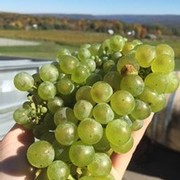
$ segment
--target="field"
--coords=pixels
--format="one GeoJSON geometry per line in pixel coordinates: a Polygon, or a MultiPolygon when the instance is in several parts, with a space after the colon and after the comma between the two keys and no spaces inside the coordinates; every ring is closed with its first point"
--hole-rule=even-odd
{"type": "MultiPolygon", "coordinates": [[[[0,30],[0,37],[10,38],[14,39],[31,40],[40,42],[40,44],[35,46],[0,46],[0,56],[7,56],[26,57],[46,59],[55,59],[56,55],[57,52],[60,48],[65,47],[73,51],[77,49],[81,44],[88,43],[94,43],[101,42],[105,39],[111,36],[105,33],[84,32],[76,31],[68,31],[46,30],[11,30],[0,30]]],[[[155,41],[149,40],[142,40],[151,44],[164,43],[166,43],[173,47],[174,50],[176,55],[176,69],[180,70],[180,37],[164,37],[160,40],[155,41]]]]}

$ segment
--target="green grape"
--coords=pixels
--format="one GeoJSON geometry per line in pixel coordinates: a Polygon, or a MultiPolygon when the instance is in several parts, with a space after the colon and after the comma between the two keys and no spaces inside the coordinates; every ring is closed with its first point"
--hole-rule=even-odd
{"type": "Polygon", "coordinates": [[[83,142],[87,144],[97,144],[95,143],[99,142],[103,135],[103,130],[102,125],[93,119],[91,118],[87,118],[85,119],[79,123],[78,128],[78,134],[80,138],[82,141],[83,142]]]}
{"type": "Polygon", "coordinates": [[[164,93],[167,87],[167,83],[168,83],[167,79],[167,75],[166,74],[158,73],[151,73],[147,76],[146,77],[144,81],[146,86],[150,87],[151,89],[156,90],[159,94],[164,93]]]}
{"type": "Polygon", "coordinates": [[[143,42],[137,39],[135,39],[131,42],[136,46],[143,44],[141,43],[143,42]]]}
{"type": "Polygon", "coordinates": [[[80,100],[76,102],[73,109],[74,113],[76,118],[80,120],[84,120],[86,118],[91,117],[92,113],[93,106],[89,101],[85,100],[80,100]]]}
{"type": "Polygon", "coordinates": [[[136,119],[141,120],[145,119],[145,118],[149,117],[149,116],[151,113],[151,109],[149,105],[145,102],[141,100],[137,99],[135,99],[135,107],[131,113],[131,116],[136,119]]]}
{"type": "Polygon", "coordinates": [[[131,136],[128,141],[121,145],[117,145],[119,146],[112,144],[110,144],[110,145],[114,152],[119,153],[117,154],[126,153],[133,147],[133,143],[134,141],[132,136],[131,136]]]}
{"type": "Polygon", "coordinates": [[[135,97],[142,93],[144,89],[144,85],[145,87],[143,79],[138,75],[131,75],[133,74],[124,76],[123,77],[120,83],[120,89],[125,90],[129,92],[135,97]]]}
{"type": "Polygon", "coordinates": [[[13,114],[13,119],[14,117],[15,122],[22,125],[29,124],[30,122],[29,114],[30,114],[29,110],[26,108],[21,107],[17,109],[16,109],[13,114]]]}
{"type": "Polygon", "coordinates": [[[69,78],[65,77],[61,79],[57,82],[56,86],[57,88],[57,90],[58,92],[64,95],[67,95],[72,93],[75,88],[75,85],[74,84],[69,78]]]}
{"type": "Polygon", "coordinates": [[[103,63],[103,71],[106,73],[114,69],[115,69],[115,62],[112,60],[107,60],[107,61],[103,63]]]}
{"type": "Polygon", "coordinates": [[[150,105],[152,112],[158,112],[163,109],[165,108],[166,104],[166,96],[163,94],[161,94],[157,96],[156,99],[153,104],[150,105]]]}
{"type": "Polygon", "coordinates": [[[88,78],[89,74],[89,70],[85,67],[81,65],[79,66],[77,66],[74,70],[71,77],[72,81],[78,84],[80,84],[85,83],[87,78],[88,78]]]}
{"type": "Polygon", "coordinates": [[[17,74],[16,74],[14,78],[14,84],[17,89],[21,91],[27,91],[31,90],[34,84],[34,80],[33,78],[29,73],[25,72],[21,72],[17,74]]]}
{"type": "Polygon", "coordinates": [[[98,54],[100,56],[104,54],[109,53],[111,50],[110,43],[110,39],[107,39],[103,41],[99,49],[98,54]]]}
{"type": "Polygon", "coordinates": [[[85,61],[91,57],[91,55],[90,51],[86,48],[80,48],[78,52],[78,57],[80,61],[85,61]]]}
{"type": "Polygon", "coordinates": [[[129,139],[131,135],[131,128],[129,124],[122,119],[116,119],[112,121],[107,124],[106,129],[106,136],[110,143],[115,145],[118,146],[119,146],[127,142],[129,139]],[[116,135],[114,134],[116,131],[116,135]]]}
{"type": "Polygon", "coordinates": [[[67,164],[64,162],[60,160],[56,160],[54,161],[49,165],[47,169],[47,173],[49,180],[67,180],[68,177],[70,173],[70,170],[67,164]]]}
{"type": "Polygon", "coordinates": [[[157,96],[158,98],[158,93],[154,90],[146,86],[145,87],[143,91],[137,98],[149,104],[149,105],[153,104],[156,100],[157,96]]]}
{"type": "Polygon", "coordinates": [[[71,55],[71,53],[68,49],[64,48],[61,48],[57,53],[56,57],[58,62],[62,61],[61,60],[61,57],[65,55],[71,55]]]}
{"type": "Polygon", "coordinates": [[[84,142],[78,141],[71,145],[69,152],[69,155],[71,162],[75,165],[79,167],[83,167],[86,166],[92,162],[94,158],[95,152],[95,151],[92,145],[88,145],[83,143],[84,142]]]}
{"type": "Polygon", "coordinates": [[[166,54],[160,54],[162,55],[158,55],[153,61],[151,65],[151,68],[153,72],[162,73],[169,73],[173,71],[175,66],[175,64],[174,59],[170,56],[166,54]]]}
{"type": "Polygon", "coordinates": [[[27,152],[27,158],[30,164],[35,167],[38,168],[44,168],[49,166],[53,161],[55,156],[55,152],[52,146],[49,142],[43,140],[41,141],[37,141],[31,144],[28,149],[27,152]]]}
{"type": "Polygon", "coordinates": [[[122,50],[122,53],[125,55],[129,53],[130,51],[134,49],[135,45],[133,42],[126,42],[122,50]]]}
{"type": "Polygon", "coordinates": [[[138,74],[138,72],[140,68],[140,67],[136,60],[135,59],[135,53],[134,52],[121,57],[118,61],[117,64],[117,71],[122,74],[138,74]],[[124,69],[127,68],[127,69],[124,73],[124,69]],[[129,67],[131,68],[128,68],[129,67]]]}
{"type": "Polygon", "coordinates": [[[102,124],[106,124],[114,119],[114,113],[109,104],[105,103],[98,103],[93,109],[93,115],[96,121],[102,124]]]}
{"type": "Polygon", "coordinates": [[[156,56],[156,52],[155,47],[152,46],[147,44],[141,44],[143,45],[139,45],[136,50],[135,57],[140,66],[145,68],[150,67],[152,62],[156,56]]]}
{"type": "Polygon", "coordinates": [[[58,109],[64,105],[63,99],[57,96],[56,96],[53,98],[48,100],[47,105],[48,109],[53,113],[55,113],[58,109]]]}
{"type": "Polygon", "coordinates": [[[156,47],[156,53],[158,56],[162,54],[166,54],[172,57],[173,59],[175,55],[174,56],[174,51],[172,47],[167,44],[158,44],[156,47]]]}
{"type": "Polygon", "coordinates": [[[39,85],[38,90],[38,95],[39,95],[41,99],[46,100],[48,100],[54,98],[56,94],[56,88],[53,83],[49,82],[50,81],[46,81],[44,82],[43,82],[39,85]]]}
{"type": "Polygon", "coordinates": [[[94,72],[96,69],[96,62],[92,59],[88,59],[86,60],[81,64],[84,65],[90,72],[94,72]]]}
{"type": "Polygon", "coordinates": [[[113,93],[113,89],[112,88],[109,84],[103,81],[99,81],[94,84],[93,85],[91,91],[90,91],[92,99],[97,103],[108,102],[109,102],[110,98],[113,93]]]}
{"type": "Polygon", "coordinates": [[[69,55],[63,55],[61,58],[59,64],[60,62],[60,67],[64,73],[68,74],[72,74],[75,68],[79,65],[79,61],[76,57],[69,55]]]}
{"type": "Polygon", "coordinates": [[[45,64],[44,66],[43,64],[39,70],[39,75],[42,80],[45,81],[55,82],[58,78],[59,76],[59,72],[55,65],[51,64],[45,64]]]}
{"type": "Polygon", "coordinates": [[[62,123],[57,126],[55,130],[55,137],[57,141],[61,144],[66,146],[70,145],[78,139],[77,127],[74,123],[70,122],[65,122],[67,123],[62,123]]]}
{"type": "Polygon", "coordinates": [[[117,63],[120,58],[121,56],[122,58],[122,53],[118,51],[111,54],[111,58],[117,65],[117,63]]]}
{"type": "Polygon", "coordinates": [[[111,97],[110,104],[113,111],[119,115],[126,115],[131,113],[135,106],[135,101],[133,96],[127,91],[123,90],[119,90],[115,92],[111,97]]]}
{"type": "Polygon", "coordinates": [[[73,109],[72,109],[68,107],[62,107],[60,108],[55,112],[54,117],[54,122],[56,125],[56,126],[62,123],[71,122],[75,124],[77,123],[78,119],[75,117],[73,109]]]}
{"type": "Polygon", "coordinates": [[[118,35],[114,35],[114,36],[110,38],[110,46],[113,51],[122,51],[123,47],[124,49],[125,42],[124,38],[122,36],[118,35]]]}
{"type": "Polygon", "coordinates": [[[96,56],[98,53],[99,49],[101,45],[102,44],[95,43],[97,44],[93,44],[88,48],[92,56],[96,56]]]}
{"type": "Polygon", "coordinates": [[[132,131],[136,131],[142,128],[144,123],[144,121],[131,118],[132,122],[131,129],[132,131]]]}
{"type": "Polygon", "coordinates": [[[107,82],[112,87],[114,91],[116,91],[120,89],[119,85],[121,81],[122,77],[117,71],[111,71],[107,73],[106,73],[104,77],[103,81],[107,82]]]}
{"type": "Polygon", "coordinates": [[[95,155],[93,161],[88,165],[88,169],[92,176],[98,176],[102,177],[103,176],[107,176],[110,172],[112,168],[112,165],[110,157],[107,154],[103,153],[95,153],[95,155]]]}
{"type": "Polygon", "coordinates": [[[106,136],[105,129],[103,129],[103,135],[99,142],[93,145],[97,153],[98,152],[106,152],[110,150],[110,145],[108,140],[106,136]]]}
{"type": "Polygon", "coordinates": [[[99,81],[102,81],[102,76],[99,74],[95,73],[91,73],[87,79],[86,80],[86,85],[92,86],[93,84],[99,81]]]}
{"type": "Polygon", "coordinates": [[[165,92],[166,93],[172,93],[176,91],[179,86],[180,82],[180,79],[175,72],[171,72],[173,73],[169,73],[167,77],[167,82],[168,80],[167,86],[165,92]]]}
{"type": "Polygon", "coordinates": [[[92,98],[90,92],[92,87],[87,85],[86,85],[79,87],[79,88],[76,93],[76,101],[81,100],[85,100],[89,101],[92,105],[95,105],[95,103],[92,98]]]}

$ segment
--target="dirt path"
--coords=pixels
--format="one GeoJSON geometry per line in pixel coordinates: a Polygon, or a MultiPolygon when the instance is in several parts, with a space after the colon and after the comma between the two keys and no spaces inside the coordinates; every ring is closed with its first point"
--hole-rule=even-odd
{"type": "Polygon", "coordinates": [[[38,45],[41,43],[33,41],[22,40],[12,39],[4,38],[0,38],[0,46],[28,46],[26,45],[31,46],[32,45],[33,46],[38,45]]]}

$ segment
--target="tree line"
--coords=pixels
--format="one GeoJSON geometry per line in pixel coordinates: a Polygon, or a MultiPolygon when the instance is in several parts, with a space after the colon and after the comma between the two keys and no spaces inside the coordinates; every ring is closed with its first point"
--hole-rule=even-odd
{"type": "Polygon", "coordinates": [[[168,26],[157,24],[159,25],[145,25],[137,23],[133,23],[131,24],[123,22],[119,20],[111,20],[81,19],[83,18],[76,19],[72,19],[65,17],[61,18],[50,16],[44,16],[22,14],[6,13],[0,13],[0,29],[4,29],[23,30],[21,29],[29,30],[33,30],[31,29],[38,30],[67,30],[82,31],[99,32],[103,32],[108,33],[110,29],[113,33],[118,33],[122,35],[126,35],[127,34],[135,36],[137,38],[143,38],[147,36],[147,34],[152,34],[159,38],[163,35],[175,35],[180,36],[180,29],[177,27],[166,27],[168,26]]]}

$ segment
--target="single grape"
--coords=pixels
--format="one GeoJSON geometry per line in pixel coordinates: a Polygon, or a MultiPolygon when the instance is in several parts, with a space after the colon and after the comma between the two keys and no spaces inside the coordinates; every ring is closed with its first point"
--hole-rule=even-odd
{"type": "Polygon", "coordinates": [[[70,170],[67,164],[64,162],[60,160],[56,160],[54,161],[49,165],[47,169],[47,173],[49,180],[67,180],[68,177],[70,173],[70,170]]]}
{"type": "Polygon", "coordinates": [[[174,52],[173,48],[167,44],[158,44],[156,47],[156,53],[157,55],[166,54],[172,57],[173,59],[175,55],[174,52]]]}
{"type": "Polygon", "coordinates": [[[174,59],[170,56],[166,54],[160,54],[162,55],[158,55],[153,61],[151,65],[151,68],[153,72],[162,73],[169,73],[173,71],[175,66],[175,64],[174,59]]]}
{"type": "Polygon", "coordinates": [[[59,64],[60,62],[60,67],[64,73],[65,72],[67,74],[72,74],[75,68],[79,65],[79,61],[76,57],[69,55],[63,55],[61,58],[59,64]]]}
{"type": "Polygon", "coordinates": [[[60,124],[68,122],[71,122],[75,124],[77,123],[78,119],[75,117],[73,109],[72,109],[68,107],[62,107],[60,108],[55,112],[54,117],[54,122],[56,125],[57,126],[60,124]]]}
{"type": "Polygon", "coordinates": [[[61,48],[57,53],[56,57],[58,62],[62,61],[61,60],[61,57],[65,55],[71,55],[71,53],[68,49],[64,48],[61,48]]]}
{"type": "Polygon", "coordinates": [[[103,153],[95,153],[95,155],[92,162],[88,165],[88,169],[92,176],[98,176],[102,177],[103,176],[107,176],[110,172],[112,168],[112,165],[110,157],[107,154],[103,153]]]}
{"type": "Polygon", "coordinates": [[[117,154],[126,153],[132,148],[133,144],[134,141],[132,136],[131,136],[128,141],[121,145],[117,145],[119,146],[111,144],[110,145],[114,152],[119,153],[117,154]]]}
{"type": "Polygon", "coordinates": [[[78,138],[77,127],[74,123],[70,122],[65,122],[67,123],[62,123],[57,126],[55,130],[55,137],[57,141],[61,144],[66,146],[70,145],[75,142],[78,138]]]}
{"type": "Polygon", "coordinates": [[[127,122],[126,122],[122,119],[116,119],[112,121],[107,124],[106,129],[106,136],[110,143],[115,145],[118,146],[119,146],[127,142],[129,139],[131,135],[131,128],[127,122]],[[116,135],[114,134],[116,131],[116,135]]]}
{"type": "Polygon", "coordinates": [[[43,82],[39,85],[38,90],[38,94],[40,97],[41,98],[44,100],[48,100],[54,98],[56,94],[56,88],[53,83],[49,82],[50,81],[46,81],[44,82],[43,82]]]}
{"type": "Polygon", "coordinates": [[[85,61],[91,57],[91,54],[89,50],[87,49],[89,48],[83,48],[85,47],[81,48],[80,48],[78,52],[78,57],[80,61],[85,61]]]}
{"type": "Polygon", "coordinates": [[[142,93],[144,89],[144,85],[145,87],[143,79],[138,75],[131,75],[133,74],[124,76],[123,77],[120,83],[120,89],[125,90],[129,92],[135,97],[142,93]]]}
{"type": "Polygon", "coordinates": [[[86,60],[81,64],[84,66],[91,72],[94,72],[96,69],[96,62],[92,59],[88,59],[86,60]]]}
{"type": "Polygon", "coordinates": [[[55,113],[58,109],[64,105],[63,99],[60,97],[56,96],[53,98],[48,100],[47,105],[48,109],[53,113],[55,113]]]}
{"type": "Polygon", "coordinates": [[[21,107],[20,107],[14,111],[13,116],[13,117],[16,122],[17,123],[23,125],[31,123],[30,122],[30,118],[29,117],[30,113],[28,109],[21,107]]]}
{"type": "Polygon", "coordinates": [[[133,110],[130,115],[135,119],[142,120],[148,117],[149,117],[149,116],[151,113],[151,108],[148,104],[141,100],[137,99],[135,99],[135,106],[133,110]]]}
{"type": "Polygon", "coordinates": [[[114,113],[109,104],[105,103],[98,103],[93,109],[93,115],[96,121],[102,124],[106,124],[114,119],[114,113]]]}
{"type": "Polygon", "coordinates": [[[80,84],[85,83],[89,75],[89,70],[85,67],[81,65],[79,66],[77,66],[74,70],[71,77],[72,81],[78,84],[80,84]]]}
{"type": "Polygon", "coordinates": [[[79,88],[76,93],[76,101],[81,100],[85,100],[89,101],[92,105],[95,105],[95,103],[92,98],[90,92],[92,87],[87,85],[86,85],[79,87],[79,88]]]}
{"type": "Polygon", "coordinates": [[[120,58],[119,59],[117,63],[117,71],[122,74],[138,74],[138,72],[140,68],[140,67],[135,58],[135,52],[128,54],[124,56],[123,56],[120,58]],[[126,68],[126,70],[124,73],[124,68],[126,68]]]}
{"type": "Polygon", "coordinates": [[[152,46],[147,44],[141,44],[143,45],[139,45],[136,50],[135,57],[140,66],[145,68],[150,67],[152,62],[156,56],[156,51],[155,47],[152,46]]]}
{"type": "Polygon", "coordinates": [[[167,87],[168,82],[167,77],[167,75],[166,74],[158,73],[150,73],[147,77],[146,75],[145,81],[144,79],[145,85],[158,92],[159,94],[164,93],[165,93],[165,91],[167,87]]]}
{"type": "Polygon", "coordinates": [[[72,93],[75,88],[75,86],[73,82],[69,78],[65,77],[61,79],[57,82],[57,83],[56,85],[57,89],[58,92],[64,95],[67,95],[72,93]]]}
{"type": "Polygon", "coordinates": [[[78,141],[76,142],[72,145],[71,146],[69,151],[69,155],[70,159],[74,165],[79,166],[77,167],[82,167],[86,166],[92,162],[94,158],[95,152],[95,151],[92,145],[88,145],[83,143],[84,142],[78,141]]]}
{"type": "Polygon", "coordinates": [[[51,64],[44,64],[46,65],[42,65],[39,70],[39,75],[42,80],[45,81],[55,82],[58,78],[59,76],[59,72],[55,65],[51,64]]]}
{"type": "Polygon", "coordinates": [[[93,85],[91,91],[90,91],[92,99],[97,103],[108,102],[109,102],[110,98],[113,93],[113,89],[112,88],[109,84],[103,81],[99,81],[94,84],[93,85]]]}
{"type": "Polygon", "coordinates": [[[97,144],[95,143],[99,142],[103,135],[103,129],[102,125],[93,119],[91,118],[87,118],[85,119],[79,123],[78,128],[78,134],[80,138],[82,141],[83,142],[87,144],[97,144]]]}
{"type": "Polygon", "coordinates": [[[43,140],[41,141],[37,141],[31,144],[28,149],[27,152],[27,158],[30,164],[35,167],[38,168],[44,168],[49,166],[53,161],[54,160],[55,154],[54,150],[52,146],[49,142],[43,140]]]}
{"type": "Polygon", "coordinates": [[[175,72],[172,72],[168,74],[167,77],[167,82],[168,80],[167,86],[165,92],[166,93],[172,93],[176,91],[179,86],[180,82],[180,79],[175,72]]]}
{"type": "Polygon", "coordinates": [[[91,103],[88,101],[84,100],[80,100],[76,102],[73,109],[74,113],[76,118],[80,120],[84,120],[84,119],[92,116],[92,111],[93,107],[91,103]]]}
{"type": "Polygon", "coordinates": [[[113,51],[122,51],[123,47],[124,49],[125,42],[124,38],[122,36],[118,35],[114,35],[114,36],[110,38],[110,46],[113,51]]]}
{"type": "Polygon", "coordinates": [[[126,115],[131,113],[135,106],[135,102],[134,98],[131,93],[127,92],[129,91],[121,90],[119,90],[115,92],[111,97],[110,104],[113,111],[119,115],[126,115]]]}
{"type": "Polygon", "coordinates": [[[129,53],[130,51],[134,49],[135,45],[133,42],[126,42],[122,50],[122,53],[125,55],[129,53]]]}
{"type": "Polygon", "coordinates": [[[21,91],[27,91],[31,90],[34,84],[34,80],[33,78],[29,73],[25,72],[21,72],[17,74],[16,74],[14,78],[14,84],[17,89],[21,91]]]}

